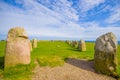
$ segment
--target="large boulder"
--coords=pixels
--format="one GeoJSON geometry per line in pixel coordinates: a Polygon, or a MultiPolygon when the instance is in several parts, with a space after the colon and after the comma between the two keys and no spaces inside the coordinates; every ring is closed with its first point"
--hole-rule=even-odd
{"type": "Polygon", "coordinates": [[[32,42],[32,46],[33,48],[37,48],[37,39],[33,39],[32,42]]]}
{"type": "Polygon", "coordinates": [[[116,70],[117,62],[116,52],[117,48],[117,40],[115,35],[111,32],[106,34],[105,34],[97,38],[97,41],[96,39],[94,50],[95,48],[94,61],[94,66],[96,71],[102,73],[108,74],[111,75],[115,74],[116,70]]]}
{"type": "Polygon", "coordinates": [[[6,45],[5,59],[4,66],[5,68],[17,65],[18,64],[29,64],[30,62],[30,41],[28,40],[28,36],[23,28],[19,27],[15,27],[15,28],[10,29],[8,33],[6,45]]]}
{"type": "Polygon", "coordinates": [[[81,51],[86,51],[86,45],[84,40],[80,40],[78,45],[78,49],[81,51]]]}

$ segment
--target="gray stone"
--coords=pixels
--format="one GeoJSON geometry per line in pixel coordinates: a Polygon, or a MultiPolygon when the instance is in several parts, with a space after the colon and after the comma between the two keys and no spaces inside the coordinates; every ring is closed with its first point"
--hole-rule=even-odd
{"type": "Polygon", "coordinates": [[[117,62],[117,57],[116,56],[117,44],[118,46],[116,36],[111,32],[106,34],[105,34],[101,36],[98,38],[97,39],[95,43],[95,48],[94,46],[95,51],[94,58],[94,63],[95,69],[98,73],[99,72],[107,74],[110,74],[108,75],[113,74],[115,74],[116,70],[117,62]]]}

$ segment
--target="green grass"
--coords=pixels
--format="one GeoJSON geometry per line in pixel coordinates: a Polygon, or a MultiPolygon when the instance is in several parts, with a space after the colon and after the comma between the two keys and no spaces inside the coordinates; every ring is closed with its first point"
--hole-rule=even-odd
{"type": "Polygon", "coordinates": [[[40,41],[39,43],[38,41],[38,46],[37,48],[33,50],[32,55],[32,59],[34,60],[36,59],[39,63],[41,66],[45,66],[47,65],[52,67],[57,65],[61,65],[63,64],[65,59],[68,58],[79,58],[86,59],[90,60],[93,59],[94,51],[93,46],[95,45],[92,43],[86,43],[87,45],[88,50],[84,52],[80,52],[77,48],[74,48],[62,41],[52,41],[54,42],[50,41],[40,41]]]}
{"type": "MultiPolygon", "coordinates": [[[[30,75],[32,74],[32,70],[33,70],[35,66],[35,64],[34,62],[38,61],[36,62],[38,62],[40,66],[52,66],[50,67],[58,66],[62,66],[67,58],[78,58],[82,59],[93,60],[94,56],[94,43],[87,42],[86,45],[87,49],[88,50],[84,52],[80,52],[77,48],[74,48],[62,41],[39,41],[38,43],[38,47],[34,49],[33,50],[31,53],[31,63],[28,65],[18,65],[12,68],[8,69],[5,71],[3,71],[3,65],[4,55],[5,47],[5,43],[4,41],[0,41],[0,76],[4,76],[5,80],[30,80],[30,75]]],[[[120,46],[119,44],[117,52],[118,62],[119,65],[117,67],[117,75],[118,73],[120,77],[120,46]]]]}
{"type": "Polygon", "coordinates": [[[31,80],[29,76],[29,75],[33,74],[32,73],[31,69],[32,71],[34,67],[32,63],[28,65],[23,65],[21,64],[14,67],[11,67],[6,70],[2,73],[4,75],[4,79],[7,80],[31,80]]]}
{"type": "Polygon", "coordinates": [[[35,66],[35,64],[32,59],[31,62],[29,65],[24,65],[20,64],[16,66],[8,68],[8,69],[4,71],[4,58],[5,48],[6,42],[4,41],[0,41],[0,79],[1,80],[1,78],[4,78],[4,80],[31,80],[29,76],[30,76],[31,73],[32,75],[32,71],[35,66]]]}
{"type": "Polygon", "coordinates": [[[77,57],[87,59],[93,59],[94,51],[94,46],[93,48],[94,44],[95,43],[86,43],[88,50],[84,52],[80,52],[77,48],[74,48],[64,42],[60,41],[50,42],[52,41],[41,41],[39,42],[38,43],[38,47],[35,49],[34,50],[32,53],[32,56],[33,58],[47,56],[47,57],[51,56],[49,57],[53,56],[57,56],[62,58],[62,59],[70,57],[75,57],[76,58],[77,57]]]}
{"type": "Polygon", "coordinates": [[[117,69],[117,73],[120,78],[120,45],[118,45],[117,54],[118,64],[117,69]]]}
{"type": "Polygon", "coordinates": [[[4,64],[3,66],[4,62],[4,58],[5,48],[6,42],[4,41],[0,41],[0,73],[2,68],[3,70],[4,64]]]}

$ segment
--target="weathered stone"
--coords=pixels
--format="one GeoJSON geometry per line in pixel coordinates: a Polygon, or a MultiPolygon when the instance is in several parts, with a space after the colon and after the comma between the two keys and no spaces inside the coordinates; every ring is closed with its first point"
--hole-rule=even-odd
{"type": "Polygon", "coordinates": [[[86,45],[84,40],[80,40],[78,45],[78,49],[81,51],[86,51],[86,45]]]}
{"type": "Polygon", "coordinates": [[[98,38],[97,39],[95,43],[95,48],[94,46],[95,51],[94,58],[94,63],[95,69],[98,73],[99,72],[107,74],[115,74],[117,63],[116,51],[117,49],[117,40],[115,35],[111,32],[106,34],[105,34],[101,36],[98,38]]]}
{"type": "Polygon", "coordinates": [[[32,46],[33,48],[37,48],[37,39],[33,39],[32,42],[32,46]]]}
{"type": "Polygon", "coordinates": [[[18,64],[29,64],[30,62],[30,41],[28,40],[28,36],[23,28],[17,27],[10,29],[8,33],[6,47],[5,57],[4,66],[5,68],[17,65],[18,64]]]}
{"type": "Polygon", "coordinates": [[[72,41],[72,45],[71,43],[72,47],[77,47],[78,46],[78,42],[76,41],[72,41]]]}

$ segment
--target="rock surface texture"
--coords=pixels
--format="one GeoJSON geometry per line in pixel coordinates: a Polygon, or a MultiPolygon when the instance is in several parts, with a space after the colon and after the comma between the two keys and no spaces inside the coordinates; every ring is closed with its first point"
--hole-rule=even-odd
{"type": "Polygon", "coordinates": [[[116,52],[117,48],[117,40],[115,35],[111,32],[106,34],[105,34],[101,36],[96,40],[94,50],[95,48],[94,61],[94,66],[96,71],[102,73],[109,74],[110,75],[115,74],[116,70],[117,62],[116,52]]]}
{"type": "Polygon", "coordinates": [[[5,61],[4,64],[5,68],[17,65],[18,64],[29,64],[30,62],[30,41],[28,40],[28,36],[23,28],[19,27],[15,27],[15,28],[10,29],[8,33],[6,47],[5,57],[5,61]]]}
{"type": "Polygon", "coordinates": [[[78,46],[79,50],[82,51],[86,51],[86,45],[84,40],[80,40],[78,46]]]}

